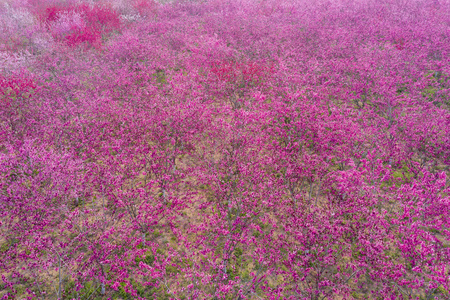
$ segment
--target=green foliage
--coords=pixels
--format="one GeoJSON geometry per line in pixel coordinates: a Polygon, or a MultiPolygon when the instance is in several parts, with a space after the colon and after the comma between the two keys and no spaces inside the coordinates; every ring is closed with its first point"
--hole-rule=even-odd
{"type": "Polygon", "coordinates": [[[441,294],[447,297],[447,299],[450,295],[449,291],[444,288],[443,285],[440,285],[436,290],[436,292],[441,294]]]}
{"type": "Polygon", "coordinates": [[[176,266],[171,265],[167,265],[165,269],[166,271],[166,273],[171,274],[176,274],[180,273],[180,270],[175,267],[176,266]]]}
{"type": "Polygon", "coordinates": [[[438,72],[430,71],[428,74],[428,76],[430,83],[422,92],[423,97],[437,106],[440,107],[444,104],[449,104],[450,100],[448,96],[442,96],[439,98],[437,97],[437,93],[443,90],[448,89],[449,80],[447,75],[439,71],[438,72]]]}
{"type": "Polygon", "coordinates": [[[434,234],[439,234],[440,232],[440,231],[434,228],[429,228],[429,232],[430,232],[434,234]]]}
{"type": "Polygon", "coordinates": [[[142,258],[136,257],[135,260],[136,264],[139,264],[141,261],[146,264],[150,266],[153,265],[153,264],[155,260],[155,256],[151,254],[147,254],[142,258]]]}
{"type": "Polygon", "coordinates": [[[166,73],[164,69],[157,69],[155,73],[151,75],[155,78],[155,79],[157,83],[162,84],[166,84],[167,82],[166,73]]]}
{"type": "Polygon", "coordinates": [[[62,298],[63,299],[83,299],[81,300],[88,299],[97,299],[98,296],[101,300],[101,296],[100,290],[98,285],[91,281],[89,282],[84,283],[84,285],[80,288],[82,289],[77,290],[76,285],[74,281],[71,280],[69,281],[63,285],[62,298]]]}
{"type": "Polygon", "coordinates": [[[400,95],[407,92],[407,88],[404,86],[402,86],[398,88],[397,89],[396,91],[398,95],[400,95]]]}
{"type": "Polygon", "coordinates": [[[235,254],[236,259],[240,259],[241,255],[242,257],[243,251],[241,248],[237,247],[236,247],[234,252],[234,256],[235,254]]]}
{"type": "Polygon", "coordinates": [[[393,170],[392,174],[393,180],[389,180],[384,182],[382,182],[381,187],[387,187],[395,185],[396,187],[400,187],[402,184],[409,183],[414,176],[414,175],[407,166],[403,166],[403,167],[396,169],[393,170]]]}

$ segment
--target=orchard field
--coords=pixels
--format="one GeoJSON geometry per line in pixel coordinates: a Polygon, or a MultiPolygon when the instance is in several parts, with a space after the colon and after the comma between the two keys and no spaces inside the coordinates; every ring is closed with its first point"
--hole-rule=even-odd
{"type": "Polygon", "coordinates": [[[0,299],[312,299],[450,299],[450,43],[450,2],[446,0],[210,0],[158,2],[151,0],[0,0],[0,299]]]}

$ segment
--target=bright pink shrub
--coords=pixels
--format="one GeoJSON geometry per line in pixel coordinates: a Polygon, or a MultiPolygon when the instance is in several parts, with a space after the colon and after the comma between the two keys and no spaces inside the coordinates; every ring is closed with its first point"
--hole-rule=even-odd
{"type": "Polygon", "coordinates": [[[228,82],[229,83],[236,83],[241,81],[248,82],[256,84],[261,83],[265,76],[269,75],[273,71],[273,67],[264,65],[264,63],[252,62],[244,63],[229,61],[222,62],[218,62],[212,63],[211,72],[218,77],[219,80],[228,82]]]}
{"type": "MultiPolygon", "coordinates": [[[[23,75],[9,76],[0,75],[0,96],[2,100],[2,106],[9,107],[13,102],[18,101],[28,93],[32,93],[37,87],[35,83],[29,78],[23,75]]],[[[28,97],[29,95],[25,96],[28,97]]]]}
{"type": "Polygon", "coordinates": [[[73,28],[71,33],[70,33],[65,37],[66,41],[69,46],[74,46],[85,43],[89,44],[95,47],[98,47],[101,43],[101,32],[92,27],[86,27],[84,28],[73,28]]]}
{"type": "Polygon", "coordinates": [[[65,41],[70,46],[75,46],[81,44],[91,45],[97,47],[101,45],[103,35],[106,35],[115,30],[119,30],[121,26],[119,16],[109,5],[103,4],[96,4],[92,6],[85,3],[75,5],[61,6],[53,6],[47,7],[40,17],[41,20],[52,33],[54,38],[65,41]],[[56,31],[57,25],[66,27],[65,31],[61,34],[56,31]],[[79,22],[73,19],[80,18],[79,22]]]}
{"type": "Polygon", "coordinates": [[[157,3],[153,0],[134,0],[132,3],[133,8],[140,14],[144,16],[151,15],[155,13],[157,8],[157,3]]]}
{"type": "Polygon", "coordinates": [[[8,142],[14,143],[16,139],[23,140],[27,136],[26,132],[32,122],[31,118],[27,120],[36,104],[35,93],[38,89],[36,84],[26,72],[23,72],[8,76],[0,75],[0,123],[2,126],[2,139],[0,145],[8,144],[8,142]]]}

